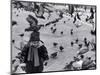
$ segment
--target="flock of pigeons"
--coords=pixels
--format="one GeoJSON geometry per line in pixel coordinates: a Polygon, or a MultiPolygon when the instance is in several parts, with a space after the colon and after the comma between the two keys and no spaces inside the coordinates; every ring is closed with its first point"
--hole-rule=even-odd
{"type": "MultiPolygon", "coordinates": [[[[88,52],[89,51],[89,47],[91,44],[92,48],[91,51],[94,51],[95,53],[96,49],[96,43],[92,42],[93,41],[88,41],[87,37],[86,39],[85,37],[84,40],[79,40],[78,37],[75,41],[71,41],[70,45],[71,45],[72,48],[74,45],[75,44],[79,45],[78,46],[79,52],[77,52],[77,56],[75,56],[73,57],[73,61],[69,62],[71,63],[66,63],[66,67],[65,65],[64,70],[80,70],[95,69],[96,67],[96,60],[92,60],[91,57],[84,58],[84,54],[88,52]],[[80,66],[78,67],[74,67],[73,64],[79,62],[81,61],[81,68],[80,66]],[[82,41],[83,41],[84,44],[80,44],[77,42],[82,41]],[[84,49],[82,49],[83,46],[87,47],[84,49]]],[[[27,6],[26,6],[19,1],[13,1],[12,4],[14,4],[14,8],[21,9],[21,8],[27,11],[29,11],[35,13],[35,16],[38,18],[45,19],[44,15],[43,17],[44,11],[45,8],[49,14],[50,15],[53,11],[48,9],[47,7],[52,7],[48,5],[45,3],[41,3],[39,6],[38,4],[34,2],[34,8],[30,6],[31,7],[27,6]]],[[[60,18],[58,18],[53,21],[49,22],[44,25],[41,25],[41,27],[47,26],[51,24],[55,24],[53,26],[55,27],[57,22],[58,22],[63,18],[63,14],[65,13],[60,12],[59,17],[60,18]]],[[[69,13],[71,16],[72,17],[74,18],[73,23],[74,25],[77,19],[80,20],[81,20],[81,19],[78,13],[73,17],[74,9],[73,5],[71,8],[71,11],[69,13]]],[[[93,8],[90,9],[91,16],[87,16],[86,21],[86,22],[90,20],[93,20],[94,19],[94,15],[95,11],[94,13],[93,8]]],[[[12,60],[12,64],[13,64],[17,61],[16,59],[18,59],[19,62],[20,60],[20,64],[23,62],[21,57],[21,53],[18,53],[18,56],[14,57],[16,58],[12,60]]],[[[59,57],[57,56],[58,52],[55,52],[51,54],[50,57],[51,58],[53,59],[59,57]]],[[[57,30],[57,28],[54,28],[52,27],[50,28],[52,33],[53,33],[54,35],[57,30]]],[[[96,28],[95,30],[91,30],[91,35],[96,36],[96,28]]],[[[64,50],[64,47],[63,46],[59,46],[60,53],[61,52],[65,51],[64,50]]],[[[59,43],[55,42],[53,42],[53,46],[55,47],[58,46],[59,43]]],[[[74,30],[72,28],[70,31],[70,35],[73,35],[74,34],[74,30]]],[[[19,66],[20,65],[16,65],[14,68],[13,72],[15,72],[19,66]]],[[[17,22],[16,21],[12,21],[12,26],[17,25],[17,22]]],[[[23,33],[19,35],[21,38],[25,35],[23,33]]],[[[62,31],[60,33],[62,36],[64,32],[62,31]]],[[[15,40],[12,40],[13,45],[15,42],[15,40]]],[[[24,70],[25,68],[22,66],[21,68],[24,70]]],[[[20,50],[22,49],[15,47],[19,50],[20,50]]],[[[80,26],[76,25],[77,28],[80,26]]],[[[16,16],[18,17],[19,15],[17,14],[16,16]]],[[[48,64],[46,63],[45,63],[46,65],[48,64]]],[[[31,5],[30,3],[29,5],[31,5]]],[[[65,24],[65,21],[64,22],[65,24]]]]}

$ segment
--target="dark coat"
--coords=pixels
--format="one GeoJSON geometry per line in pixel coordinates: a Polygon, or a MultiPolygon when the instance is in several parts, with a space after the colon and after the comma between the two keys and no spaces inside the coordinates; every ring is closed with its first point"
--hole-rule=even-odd
{"type": "Polygon", "coordinates": [[[38,48],[39,61],[40,65],[40,66],[35,67],[34,64],[34,60],[32,61],[28,61],[27,59],[28,55],[29,47],[27,44],[26,47],[25,45],[22,51],[22,54],[21,54],[24,59],[24,63],[26,63],[26,72],[29,73],[36,73],[44,71],[43,70],[43,63],[44,61],[49,59],[47,50],[45,46],[43,45],[38,48]]]}

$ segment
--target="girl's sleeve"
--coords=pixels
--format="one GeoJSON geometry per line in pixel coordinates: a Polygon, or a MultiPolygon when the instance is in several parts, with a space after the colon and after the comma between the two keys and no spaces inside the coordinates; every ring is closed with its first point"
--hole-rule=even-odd
{"type": "Polygon", "coordinates": [[[47,49],[44,45],[42,46],[41,46],[40,50],[41,48],[41,56],[44,60],[48,60],[49,58],[47,50],[47,49]]]}

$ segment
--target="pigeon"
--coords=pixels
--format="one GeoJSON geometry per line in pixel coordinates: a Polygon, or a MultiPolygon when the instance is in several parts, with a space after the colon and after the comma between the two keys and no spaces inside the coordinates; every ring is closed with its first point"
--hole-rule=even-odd
{"type": "Polygon", "coordinates": [[[86,36],[84,39],[84,43],[87,48],[88,48],[90,44],[89,40],[88,42],[86,36]]]}
{"type": "Polygon", "coordinates": [[[66,21],[63,22],[66,23],[66,21]]]}
{"type": "Polygon", "coordinates": [[[85,18],[86,22],[89,20],[89,16],[87,16],[86,20],[85,18]]]}
{"type": "Polygon", "coordinates": [[[12,26],[17,25],[17,22],[16,21],[12,21],[12,26]]]}
{"type": "Polygon", "coordinates": [[[64,47],[62,46],[59,47],[59,48],[61,52],[63,51],[64,47]]]}
{"type": "Polygon", "coordinates": [[[76,21],[76,17],[75,15],[73,23],[77,22],[76,21]]]}
{"type": "Polygon", "coordinates": [[[73,70],[73,65],[74,61],[70,61],[72,62],[66,63],[66,66],[63,68],[68,71],[69,69],[69,71],[73,70]]]}
{"type": "Polygon", "coordinates": [[[93,60],[91,60],[91,57],[87,57],[83,62],[82,67],[83,70],[89,69],[90,67],[94,66],[93,60]]]}
{"type": "Polygon", "coordinates": [[[51,54],[51,58],[56,58],[57,57],[57,53],[59,52],[55,52],[51,54]]]}
{"type": "Polygon", "coordinates": [[[86,53],[90,50],[86,48],[83,49],[81,49],[77,54],[77,55],[81,55],[86,53]]]}
{"type": "Polygon", "coordinates": [[[94,19],[94,13],[93,8],[90,9],[91,15],[89,19],[94,19]]]}
{"type": "Polygon", "coordinates": [[[56,26],[56,24],[53,25],[56,26]]]}
{"type": "Polygon", "coordinates": [[[36,15],[37,18],[45,19],[46,18],[42,15],[43,16],[36,15]]]}
{"type": "Polygon", "coordinates": [[[55,47],[59,44],[55,42],[53,44],[54,48],[55,47]]]}
{"type": "Polygon", "coordinates": [[[73,30],[72,28],[70,34],[73,35],[73,30]]]}
{"type": "Polygon", "coordinates": [[[14,64],[16,60],[17,59],[13,59],[12,62],[12,64],[14,64]]]}
{"type": "Polygon", "coordinates": [[[48,62],[45,62],[44,65],[47,66],[48,62]]]}
{"type": "MultiPolygon", "coordinates": [[[[16,72],[19,66],[20,65],[16,65],[14,68],[13,72],[16,72]]],[[[14,75],[15,75],[15,74],[14,73],[14,75]]]]}
{"type": "Polygon", "coordinates": [[[82,25],[75,24],[77,28],[81,27],[82,25]]]}
{"type": "Polygon", "coordinates": [[[12,43],[15,43],[15,40],[12,40],[12,43]]]}
{"type": "Polygon", "coordinates": [[[63,31],[61,31],[61,36],[63,33],[63,31]]]}
{"type": "Polygon", "coordinates": [[[20,15],[17,14],[16,16],[18,17],[20,15]]]}
{"type": "Polygon", "coordinates": [[[24,33],[23,33],[18,36],[22,37],[24,36],[24,33]]]}
{"type": "Polygon", "coordinates": [[[80,50],[82,48],[82,44],[81,44],[78,45],[80,50]]]}
{"type": "Polygon", "coordinates": [[[74,42],[71,42],[71,46],[75,45],[74,44],[74,42]]]}
{"type": "Polygon", "coordinates": [[[35,16],[38,18],[44,19],[46,18],[42,15],[44,14],[43,5],[41,4],[40,6],[35,3],[34,2],[35,10],[35,16]]]}
{"type": "Polygon", "coordinates": [[[51,32],[54,33],[55,33],[57,29],[56,28],[51,32]]]}
{"type": "Polygon", "coordinates": [[[47,26],[51,24],[59,22],[59,20],[62,18],[58,18],[45,24],[45,26],[47,26]]]}
{"type": "Polygon", "coordinates": [[[14,1],[13,4],[14,4],[14,8],[17,8],[17,10],[23,8],[25,6],[19,1],[14,1]]]}
{"type": "Polygon", "coordinates": [[[49,28],[52,30],[53,30],[53,27],[49,28]]]}
{"type": "Polygon", "coordinates": [[[77,12],[77,17],[80,21],[82,19],[80,18],[78,13],[77,12]]]}
{"type": "Polygon", "coordinates": [[[96,37],[96,30],[92,31],[94,30],[91,30],[91,35],[95,35],[96,37]]]}
{"type": "Polygon", "coordinates": [[[78,43],[79,39],[78,41],[78,37],[75,41],[75,43],[78,43]]]}

